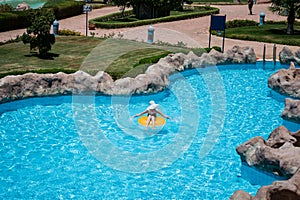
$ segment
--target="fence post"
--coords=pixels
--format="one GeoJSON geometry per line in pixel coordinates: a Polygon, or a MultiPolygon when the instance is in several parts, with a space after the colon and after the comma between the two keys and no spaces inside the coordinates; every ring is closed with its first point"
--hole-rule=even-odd
{"type": "Polygon", "coordinates": [[[274,44],[273,49],[273,58],[274,66],[276,63],[276,48],[277,50],[276,44],[274,44]]]}
{"type": "Polygon", "coordinates": [[[266,44],[264,44],[263,51],[263,63],[265,63],[266,49],[266,44]]]}

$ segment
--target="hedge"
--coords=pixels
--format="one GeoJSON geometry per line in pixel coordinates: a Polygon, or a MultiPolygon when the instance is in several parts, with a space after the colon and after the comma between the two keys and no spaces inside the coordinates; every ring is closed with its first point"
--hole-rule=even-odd
{"type": "Polygon", "coordinates": [[[236,19],[238,20],[234,20],[226,22],[226,28],[233,28],[247,26],[257,26],[258,24],[258,22],[251,20],[244,20],[236,19]]]}
{"type": "Polygon", "coordinates": [[[43,8],[47,8],[52,9],[57,20],[58,19],[62,19],[74,16],[79,15],[83,13],[83,5],[86,3],[83,1],[65,0],[51,0],[44,4],[43,8]]]}
{"type": "MultiPolygon", "coordinates": [[[[237,19],[235,20],[233,20],[226,22],[226,28],[234,28],[246,26],[257,26],[259,23],[255,21],[251,20],[247,20],[237,19]]],[[[263,23],[268,24],[287,24],[287,21],[266,21],[263,23]]],[[[295,20],[294,25],[300,25],[300,22],[296,21],[295,20]]]]}
{"type": "MultiPolygon", "coordinates": [[[[56,19],[61,19],[78,15],[83,13],[83,6],[86,2],[80,1],[81,2],[70,0],[51,0],[53,1],[49,1],[44,5],[42,9],[52,9],[56,17],[56,19]]],[[[0,12],[0,32],[18,29],[25,28],[29,27],[31,22],[29,20],[28,13],[32,11],[28,10],[25,10],[27,11],[16,11],[4,12],[0,12]]]]}
{"type": "Polygon", "coordinates": [[[24,28],[29,26],[30,25],[30,21],[28,19],[27,14],[28,16],[28,11],[22,11],[24,12],[16,11],[11,11],[9,12],[0,12],[0,22],[1,26],[0,27],[0,31],[6,31],[11,30],[24,28]]]}
{"type": "MultiPolygon", "coordinates": [[[[113,23],[107,22],[110,20],[121,17],[121,13],[116,13],[97,18],[88,21],[93,24],[98,28],[104,28],[108,29],[117,28],[132,27],[145,25],[158,23],[163,22],[167,22],[195,18],[209,15],[214,14],[218,14],[220,9],[208,6],[204,6],[200,8],[204,8],[207,10],[205,11],[201,11],[178,15],[172,15],[164,17],[151,19],[135,21],[136,22],[119,22],[113,23]]],[[[124,12],[125,16],[133,15],[133,11],[126,11],[127,12],[124,12]]]]}

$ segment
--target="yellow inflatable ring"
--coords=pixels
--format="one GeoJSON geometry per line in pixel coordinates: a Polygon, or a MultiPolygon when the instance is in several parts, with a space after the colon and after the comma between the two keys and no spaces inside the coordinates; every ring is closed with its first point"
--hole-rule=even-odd
{"type": "MultiPolygon", "coordinates": [[[[155,122],[155,126],[161,126],[165,125],[166,121],[163,117],[157,116],[155,122]]],[[[138,119],[138,123],[143,126],[146,126],[146,123],[148,118],[147,116],[143,116],[138,119]]],[[[150,126],[153,124],[151,123],[148,125],[150,126]]]]}

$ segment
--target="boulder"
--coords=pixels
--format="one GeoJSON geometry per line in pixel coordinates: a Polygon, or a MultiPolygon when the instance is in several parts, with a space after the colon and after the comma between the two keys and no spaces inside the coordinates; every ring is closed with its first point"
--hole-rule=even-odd
{"type": "Polygon", "coordinates": [[[256,61],[256,55],[253,48],[251,47],[244,47],[234,46],[232,49],[228,50],[225,54],[226,59],[225,63],[255,63],[256,61]]]}
{"type": "Polygon", "coordinates": [[[233,195],[230,197],[230,200],[253,200],[253,197],[248,193],[242,190],[238,190],[236,191],[235,191],[233,195]]]}
{"type": "Polygon", "coordinates": [[[281,115],[281,116],[283,119],[297,123],[300,123],[300,100],[294,100],[290,98],[286,98],[285,101],[285,106],[283,111],[281,115]]]}
{"type": "Polygon", "coordinates": [[[211,51],[209,53],[210,56],[212,57],[216,60],[216,64],[223,64],[225,63],[227,58],[226,58],[225,54],[224,54],[220,52],[215,50],[216,49],[211,49],[211,51]]]}
{"type": "Polygon", "coordinates": [[[261,199],[280,200],[300,200],[300,187],[299,189],[300,181],[300,170],[298,170],[293,177],[292,176],[289,180],[283,181],[276,181],[271,184],[272,185],[266,186],[265,186],[259,189],[255,197],[255,199],[259,200],[261,199]]]}
{"type": "Polygon", "coordinates": [[[298,142],[291,132],[284,127],[285,126],[280,126],[271,133],[267,141],[266,141],[261,137],[257,137],[253,138],[241,145],[236,148],[238,154],[240,155],[241,161],[246,163],[250,166],[253,166],[260,169],[288,178],[295,174],[295,173],[300,166],[300,147],[293,145],[298,142]]]}
{"type": "Polygon", "coordinates": [[[184,65],[185,69],[191,68],[195,68],[199,66],[200,66],[200,64],[201,58],[198,56],[192,51],[190,51],[187,55],[187,59],[185,60],[184,65]]]}
{"type": "Polygon", "coordinates": [[[280,51],[279,55],[279,59],[281,63],[283,63],[287,64],[291,62],[294,62],[298,64],[299,66],[300,64],[300,47],[297,51],[296,49],[296,52],[292,52],[288,47],[284,46],[282,50],[280,51]]]}
{"type": "Polygon", "coordinates": [[[266,145],[272,148],[279,148],[285,144],[287,142],[294,144],[298,141],[297,140],[287,128],[283,126],[280,126],[274,130],[269,136],[266,142],[266,145]]]}
{"type": "Polygon", "coordinates": [[[280,126],[271,133],[266,141],[261,137],[257,137],[253,138],[241,145],[236,149],[241,158],[241,160],[249,165],[287,178],[288,180],[274,182],[270,185],[261,187],[254,197],[244,191],[240,190],[235,191],[229,200],[284,200],[300,200],[300,150],[299,145],[300,131],[293,133],[289,131],[286,127],[280,126]]]}
{"type": "Polygon", "coordinates": [[[176,72],[175,69],[170,67],[171,66],[165,65],[161,65],[157,63],[158,64],[156,64],[149,66],[145,73],[145,74],[149,76],[146,77],[152,77],[150,78],[157,79],[152,81],[157,81],[158,78],[159,80],[159,85],[161,85],[168,86],[169,84],[169,78],[168,80],[169,75],[170,75],[176,72]],[[162,80],[162,84],[161,82],[162,80]]]}
{"type": "MultiPolygon", "coordinates": [[[[175,54],[170,54],[166,57],[165,58],[161,58],[158,63],[160,65],[166,67],[170,69],[172,69],[171,72],[178,71],[183,71],[184,69],[184,63],[188,56],[182,53],[177,53],[175,54]]],[[[171,74],[167,74],[165,75],[169,75],[171,74]]]]}
{"type": "Polygon", "coordinates": [[[115,81],[113,89],[112,95],[125,95],[132,94],[135,88],[134,82],[134,78],[127,77],[125,78],[119,79],[115,81]]]}
{"type": "Polygon", "coordinates": [[[300,98],[300,69],[296,68],[293,62],[291,62],[290,65],[291,66],[287,69],[282,69],[276,72],[269,77],[268,82],[268,87],[277,92],[283,95],[286,95],[297,98],[300,98]]]}
{"type": "Polygon", "coordinates": [[[107,93],[111,90],[111,86],[113,82],[112,78],[106,73],[100,72],[94,77],[82,71],[79,71],[73,74],[66,74],[61,72],[54,74],[44,74],[28,73],[23,75],[13,76],[7,76],[1,79],[0,80],[0,102],[5,102],[31,97],[51,96],[56,95],[76,94],[89,93],[107,93]]]}
{"type": "Polygon", "coordinates": [[[216,66],[217,62],[216,58],[215,58],[209,54],[207,53],[203,53],[200,58],[199,65],[198,67],[202,67],[203,68],[209,66],[216,66]]]}
{"type": "Polygon", "coordinates": [[[30,9],[30,5],[24,2],[19,4],[18,4],[16,8],[16,11],[22,11],[29,10],[30,9]]]}
{"type": "Polygon", "coordinates": [[[94,77],[95,81],[97,85],[95,89],[97,91],[104,94],[108,94],[112,92],[114,81],[111,76],[103,71],[99,71],[94,77]]]}
{"type": "Polygon", "coordinates": [[[249,194],[246,192],[241,190],[237,190],[230,198],[230,200],[300,200],[300,170],[296,170],[298,171],[288,180],[284,181],[276,181],[274,182],[270,185],[261,187],[258,191],[254,197],[253,197],[249,194]]]}

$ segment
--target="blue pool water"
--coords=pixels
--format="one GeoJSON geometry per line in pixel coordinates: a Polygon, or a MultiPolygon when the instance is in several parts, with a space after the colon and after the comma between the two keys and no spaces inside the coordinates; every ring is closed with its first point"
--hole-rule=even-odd
{"type": "Polygon", "coordinates": [[[47,1],[41,0],[25,0],[27,1],[21,0],[0,0],[0,5],[3,4],[8,4],[14,7],[15,8],[16,8],[18,4],[25,2],[30,5],[30,8],[35,9],[42,7],[46,2],[47,1]]]}
{"type": "MultiPolygon", "coordinates": [[[[242,173],[240,159],[235,150],[238,145],[255,136],[261,136],[265,138],[283,122],[280,115],[284,107],[284,102],[273,98],[267,85],[267,80],[274,71],[272,62],[263,67],[260,62],[254,65],[229,65],[213,68],[188,70],[180,74],[174,75],[170,78],[171,84],[166,90],[154,95],[122,97],[96,96],[72,96],[37,98],[28,99],[0,105],[0,199],[7,199],[203,199],[229,199],[235,190],[242,189],[254,195],[261,184],[267,184],[264,177],[257,177],[255,184],[247,179],[248,175],[244,168],[242,173]],[[129,117],[145,109],[152,98],[160,105],[159,109],[173,118],[163,127],[159,127],[154,130],[146,130],[137,124],[137,120],[129,117]]],[[[287,67],[277,64],[276,68],[287,67]]]]}

